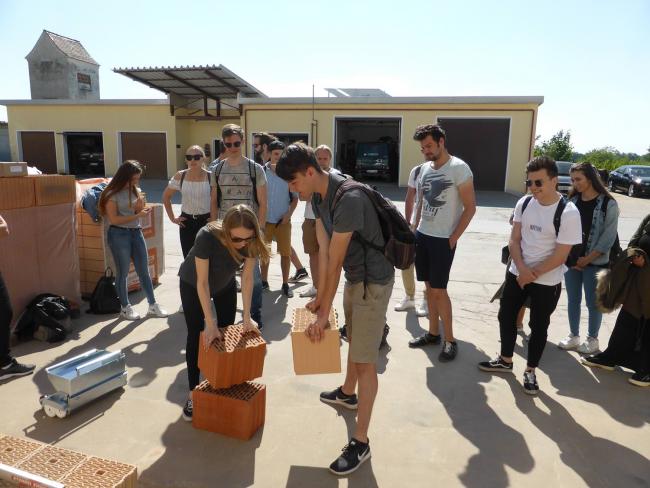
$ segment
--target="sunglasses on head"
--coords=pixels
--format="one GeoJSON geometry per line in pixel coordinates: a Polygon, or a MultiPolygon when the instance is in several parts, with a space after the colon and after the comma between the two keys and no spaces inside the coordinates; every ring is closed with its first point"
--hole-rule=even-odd
{"type": "Polygon", "coordinates": [[[254,235],[247,238],[235,237],[231,236],[231,241],[234,243],[239,243],[246,242],[246,243],[250,242],[254,240],[256,236],[254,235]]]}
{"type": "Polygon", "coordinates": [[[540,179],[534,180],[526,179],[528,180],[525,180],[526,187],[532,187],[534,183],[534,185],[539,188],[543,186],[544,182],[544,181],[540,179]]]}
{"type": "Polygon", "coordinates": [[[241,141],[235,141],[237,142],[229,143],[224,143],[224,145],[228,148],[234,147],[233,146],[237,148],[241,146],[241,141]]]}
{"type": "Polygon", "coordinates": [[[185,158],[188,161],[194,160],[197,161],[201,160],[203,156],[199,154],[193,154],[195,155],[187,154],[186,153],[185,158]]]}

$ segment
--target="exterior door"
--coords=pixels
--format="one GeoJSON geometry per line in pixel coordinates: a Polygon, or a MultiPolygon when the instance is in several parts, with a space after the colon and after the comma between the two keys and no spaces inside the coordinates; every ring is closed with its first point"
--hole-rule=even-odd
{"type": "Polygon", "coordinates": [[[167,156],[166,135],[163,133],[148,133],[122,132],[121,136],[122,160],[137,160],[146,167],[142,177],[153,179],[167,179],[167,156]]]}
{"type": "Polygon", "coordinates": [[[46,174],[57,174],[57,165],[54,132],[37,132],[21,131],[20,135],[22,150],[22,160],[37,168],[46,174]]]}

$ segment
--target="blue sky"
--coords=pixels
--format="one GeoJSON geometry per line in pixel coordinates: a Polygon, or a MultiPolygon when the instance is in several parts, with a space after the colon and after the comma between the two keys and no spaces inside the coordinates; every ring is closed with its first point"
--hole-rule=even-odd
{"type": "MultiPolygon", "coordinates": [[[[650,145],[650,0],[533,2],[524,0],[432,2],[390,1],[256,1],[231,2],[194,0],[178,1],[104,1],[0,0],[0,99],[24,99],[30,97],[26,56],[44,29],[80,40],[100,65],[101,98],[163,98],[162,94],[111,72],[114,67],[222,64],[270,96],[310,96],[314,83],[317,95],[325,96],[324,87],[380,87],[393,96],[530,95],[543,95],[546,101],[540,108],[537,132],[544,140],[561,129],[571,130],[575,149],[582,152],[598,147],[613,146],[622,151],[644,154],[650,145]]],[[[6,120],[6,111],[0,106],[0,120],[6,120]]]]}

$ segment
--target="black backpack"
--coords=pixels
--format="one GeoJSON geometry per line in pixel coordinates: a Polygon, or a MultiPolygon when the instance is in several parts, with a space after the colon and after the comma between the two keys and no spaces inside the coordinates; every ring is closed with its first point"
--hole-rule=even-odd
{"type": "Polygon", "coordinates": [[[37,295],[33,300],[31,300],[19,318],[14,332],[20,340],[26,340],[31,339],[39,328],[49,329],[48,342],[58,342],[64,340],[66,336],[66,328],[63,322],[69,319],[72,314],[69,301],[63,297],[58,295],[47,293],[37,295]]]}
{"type": "Polygon", "coordinates": [[[90,307],[87,313],[98,314],[110,314],[119,313],[121,309],[120,302],[116,290],[114,276],[111,268],[107,268],[104,275],[98,281],[94,289],[90,298],[90,307]]]}
{"type": "Polygon", "coordinates": [[[343,195],[348,191],[356,189],[360,190],[367,195],[377,214],[383,237],[385,243],[383,247],[377,245],[364,239],[356,231],[353,236],[363,247],[364,251],[369,247],[382,253],[393,266],[402,270],[407,269],[414,263],[415,253],[415,237],[408,223],[402,214],[391,201],[384,197],[379,191],[349,177],[338,187],[334,196],[331,208],[331,217],[333,222],[333,211],[343,195]]]}
{"type": "MultiPolygon", "coordinates": [[[[213,172],[214,177],[215,185],[217,189],[217,205],[221,209],[222,195],[221,189],[219,183],[219,177],[225,163],[225,160],[221,160],[216,162],[213,172]]],[[[255,165],[257,164],[252,160],[248,158],[244,158],[248,164],[249,176],[251,180],[252,186],[252,192],[253,200],[258,207],[259,205],[256,188],[256,170],[255,165]]]]}

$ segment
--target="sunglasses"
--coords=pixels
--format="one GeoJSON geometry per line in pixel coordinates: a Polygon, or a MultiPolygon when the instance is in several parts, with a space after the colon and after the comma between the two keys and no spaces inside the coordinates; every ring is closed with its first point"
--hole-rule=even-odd
{"type": "Polygon", "coordinates": [[[192,155],[186,154],[185,157],[186,160],[189,161],[193,160],[197,161],[201,160],[203,156],[199,154],[196,154],[192,155]]]}
{"type": "Polygon", "coordinates": [[[231,241],[234,243],[251,242],[257,237],[254,235],[247,238],[243,238],[231,236],[231,241]]]}
{"type": "Polygon", "coordinates": [[[241,146],[241,141],[235,141],[237,142],[229,143],[224,143],[224,145],[228,148],[234,147],[237,148],[241,146]]]}
{"type": "Polygon", "coordinates": [[[532,187],[534,183],[534,185],[539,188],[543,186],[544,182],[545,181],[540,179],[534,180],[526,179],[528,180],[525,180],[526,187],[532,187]]]}

